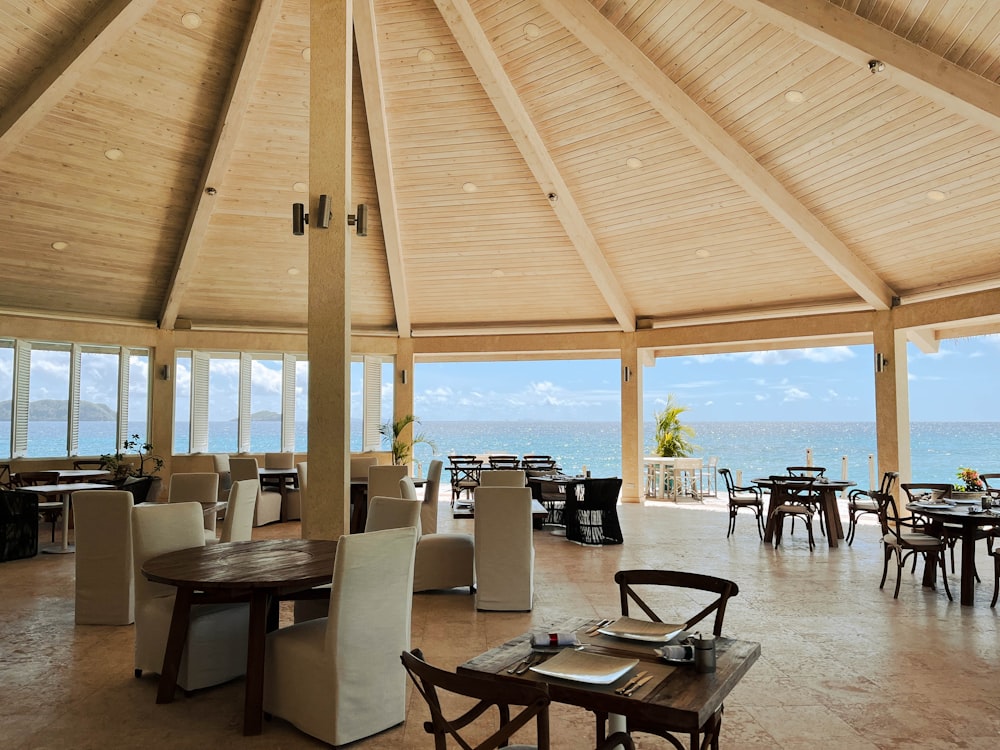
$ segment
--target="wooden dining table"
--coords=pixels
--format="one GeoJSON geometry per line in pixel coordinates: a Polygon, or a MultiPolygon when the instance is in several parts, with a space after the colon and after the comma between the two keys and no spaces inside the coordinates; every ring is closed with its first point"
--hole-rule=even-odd
{"type": "MultiPolygon", "coordinates": [[[[698,673],[692,664],[670,664],[661,659],[654,651],[650,642],[621,639],[591,632],[598,620],[580,617],[567,619],[536,630],[553,633],[575,632],[585,651],[640,661],[637,666],[609,684],[598,684],[545,676],[529,670],[517,676],[508,672],[531,653],[531,632],[523,634],[458,666],[457,671],[496,681],[526,681],[547,683],[550,697],[554,701],[612,715],[655,723],[672,731],[702,737],[697,747],[707,747],[717,740],[721,729],[723,701],[760,656],[760,643],[722,637],[716,638],[716,671],[708,674],[698,673]],[[638,669],[652,673],[653,678],[628,697],[615,693],[638,669]]],[[[580,747],[595,745],[589,738],[581,737],[580,747]]]]}
{"type": "MultiPolygon", "coordinates": [[[[839,546],[838,540],[844,539],[844,530],[838,507],[837,494],[847,488],[855,486],[855,482],[843,480],[828,480],[823,482],[817,481],[811,485],[811,489],[818,491],[820,499],[819,508],[821,519],[825,525],[827,538],[829,547],[834,548],[839,546]]],[[[773,512],[776,507],[784,502],[787,496],[783,492],[774,492],[775,482],[769,478],[758,478],[751,481],[757,486],[770,491],[765,530],[764,541],[768,543],[772,543],[775,526],[775,516],[773,512]]]]}
{"type": "Polygon", "coordinates": [[[62,539],[60,545],[42,548],[42,553],[63,554],[75,552],[75,547],[69,544],[69,528],[71,501],[74,492],[86,490],[110,490],[117,489],[114,485],[108,484],[77,481],[75,482],[61,482],[57,484],[29,486],[23,487],[21,491],[38,495],[43,497],[59,499],[62,503],[62,539]]]}
{"type": "MultiPolygon", "coordinates": [[[[908,510],[927,519],[930,527],[928,532],[941,537],[944,533],[942,527],[946,524],[960,527],[960,537],[962,544],[960,578],[960,604],[967,606],[974,606],[974,590],[976,573],[975,562],[975,553],[977,537],[983,528],[1000,526],[1000,515],[989,512],[982,512],[978,505],[943,505],[937,508],[928,503],[910,504],[906,506],[908,510]]],[[[922,583],[925,587],[935,588],[936,568],[932,565],[925,565],[922,583]]]]}
{"type": "Polygon", "coordinates": [[[176,595],[157,693],[157,703],[172,703],[190,620],[190,609],[195,604],[248,601],[250,605],[243,729],[245,735],[261,734],[262,725],[263,685],[266,632],[278,628],[276,599],[312,589],[331,582],[337,547],[337,541],[296,539],[231,542],[180,550],[151,558],[143,564],[141,572],[149,580],[177,587],[176,595]]]}

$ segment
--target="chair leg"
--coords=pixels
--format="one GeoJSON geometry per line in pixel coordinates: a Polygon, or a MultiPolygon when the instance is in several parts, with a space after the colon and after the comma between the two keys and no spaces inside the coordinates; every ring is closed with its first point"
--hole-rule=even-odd
{"type": "Polygon", "coordinates": [[[884,561],[883,572],[879,588],[883,590],[887,575],[888,565],[890,557],[892,554],[892,548],[887,545],[884,548],[884,561]]]}
{"type": "MultiPolygon", "coordinates": [[[[805,520],[805,524],[807,529],[809,545],[810,550],[813,550],[815,546],[813,533],[812,526],[812,519],[806,516],[805,520]]],[[[822,528],[822,520],[820,523],[822,528]]]]}
{"type": "Polygon", "coordinates": [[[943,552],[942,553],[938,553],[941,566],[941,575],[945,590],[949,601],[953,601],[953,598],[950,592],[947,576],[947,572],[943,552]]]}
{"type": "Polygon", "coordinates": [[[998,595],[1000,595],[1000,552],[993,555],[994,559],[995,572],[994,593],[990,607],[996,607],[998,599],[998,595]]]}
{"type": "Polygon", "coordinates": [[[894,595],[893,599],[898,599],[901,581],[903,567],[902,563],[903,559],[899,553],[896,554],[899,559],[899,563],[897,569],[897,578],[895,586],[894,595]]]}
{"type": "Polygon", "coordinates": [[[848,546],[852,545],[857,523],[857,518],[855,512],[849,510],[849,528],[845,540],[848,546]]]}

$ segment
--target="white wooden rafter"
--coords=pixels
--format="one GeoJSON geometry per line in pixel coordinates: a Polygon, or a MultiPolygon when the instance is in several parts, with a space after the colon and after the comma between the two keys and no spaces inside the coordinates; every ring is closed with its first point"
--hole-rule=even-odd
{"type": "Polygon", "coordinates": [[[839,239],[695,102],[589,3],[570,0],[540,0],[540,4],[582,43],[618,75],[755,200],[773,216],[874,309],[889,309],[894,292],[839,239]]]}

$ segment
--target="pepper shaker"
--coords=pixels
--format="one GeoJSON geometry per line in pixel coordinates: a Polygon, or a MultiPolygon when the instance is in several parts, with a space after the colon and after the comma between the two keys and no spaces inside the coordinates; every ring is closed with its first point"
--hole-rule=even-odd
{"type": "Polygon", "coordinates": [[[694,659],[696,671],[700,673],[714,673],[716,670],[716,649],[715,636],[711,634],[700,634],[695,636],[693,640],[694,648],[694,659]]]}

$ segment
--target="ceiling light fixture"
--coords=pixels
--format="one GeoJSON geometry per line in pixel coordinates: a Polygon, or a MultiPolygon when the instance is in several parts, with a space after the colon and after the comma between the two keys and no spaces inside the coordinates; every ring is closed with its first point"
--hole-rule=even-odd
{"type": "Polygon", "coordinates": [[[299,274],[300,272],[298,268],[296,267],[291,267],[287,269],[287,274],[290,276],[295,276],[299,274]]]}
{"type": "Polygon", "coordinates": [[[301,57],[307,62],[311,60],[311,47],[307,47],[302,49],[301,53],[301,57]]]}
{"type": "Polygon", "coordinates": [[[885,63],[879,60],[873,59],[868,62],[869,71],[873,74],[884,72],[885,68],[886,68],[885,63]]]}
{"type": "Polygon", "coordinates": [[[293,191],[303,193],[307,191],[307,184],[304,182],[295,182],[292,187],[293,191]]]}
{"type": "Polygon", "coordinates": [[[110,148],[104,152],[105,157],[109,160],[114,161],[120,160],[124,155],[122,150],[118,148],[110,148]]]}
{"type": "Polygon", "coordinates": [[[465,182],[462,186],[462,190],[467,193],[473,193],[477,191],[479,187],[475,183],[471,182],[465,182]]]}
{"type": "Polygon", "coordinates": [[[709,250],[704,248],[700,248],[695,251],[695,256],[700,259],[704,259],[710,257],[711,254],[709,250]]]}
{"type": "Polygon", "coordinates": [[[523,30],[524,35],[527,40],[533,40],[538,39],[541,34],[540,27],[533,23],[528,23],[524,25],[523,30]]]}
{"type": "Polygon", "coordinates": [[[504,276],[504,271],[500,269],[495,269],[491,272],[491,276],[495,278],[500,278],[504,276]]]}
{"type": "Polygon", "coordinates": [[[421,48],[418,53],[417,57],[420,62],[427,63],[433,62],[435,58],[435,54],[430,49],[426,48],[421,48]]]}
{"type": "Polygon", "coordinates": [[[69,243],[65,241],[56,241],[51,243],[52,249],[59,251],[65,250],[69,247],[69,243]]]}
{"type": "Polygon", "coordinates": [[[640,169],[643,165],[642,161],[635,157],[630,157],[626,159],[626,166],[631,169],[640,169]]]}
{"type": "Polygon", "coordinates": [[[938,202],[942,201],[947,197],[945,192],[938,190],[929,190],[926,195],[927,199],[934,202],[938,202]]]}
{"type": "Polygon", "coordinates": [[[199,28],[203,22],[201,18],[196,12],[187,12],[182,15],[181,20],[183,26],[188,29],[193,30],[199,28]]]}
{"type": "Polygon", "coordinates": [[[784,95],[785,100],[790,103],[800,103],[804,101],[804,96],[802,92],[797,90],[787,90],[784,95]]]}

